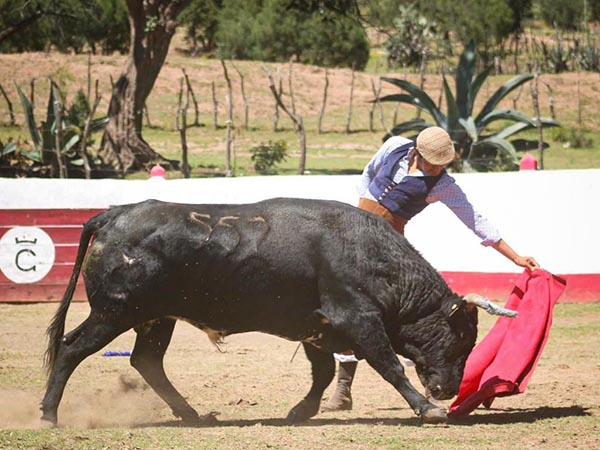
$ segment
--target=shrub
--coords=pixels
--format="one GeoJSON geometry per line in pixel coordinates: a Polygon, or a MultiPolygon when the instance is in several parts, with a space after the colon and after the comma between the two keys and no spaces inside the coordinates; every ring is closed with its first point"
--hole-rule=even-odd
{"type": "Polygon", "coordinates": [[[563,146],[569,148],[590,148],[593,144],[593,139],[589,135],[586,129],[575,127],[565,127],[563,128],[555,128],[552,133],[553,140],[563,143],[563,146]]]}
{"type": "Polygon", "coordinates": [[[270,141],[266,144],[262,143],[257,146],[250,149],[250,153],[252,154],[251,159],[253,161],[254,169],[259,173],[264,175],[269,174],[275,174],[276,172],[275,165],[286,160],[287,156],[287,143],[283,139],[275,142],[270,141]]]}

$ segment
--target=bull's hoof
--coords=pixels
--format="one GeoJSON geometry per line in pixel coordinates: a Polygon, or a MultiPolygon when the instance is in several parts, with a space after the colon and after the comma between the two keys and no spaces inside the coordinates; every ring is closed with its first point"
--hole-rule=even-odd
{"type": "Polygon", "coordinates": [[[215,411],[212,411],[207,414],[198,417],[198,421],[200,425],[205,426],[214,426],[218,424],[218,421],[217,416],[219,413],[215,411]]]}
{"type": "Polygon", "coordinates": [[[204,415],[200,416],[193,409],[192,411],[179,415],[184,425],[197,426],[213,426],[217,424],[219,420],[215,417],[219,414],[214,411],[204,415]]]}
{"type": "Polygon", "coordinates": [[[313,401],[304,399],[291,409],[286,419],[288,423],[299,423],[307,420],[311,417],[315,416],[319,412],[320,401],[313,401]]]}
{"type": "Polygon", "coordinates": [[[45,429],[49,429],[57,427],[57,418],[56,416],[52,417],[49,417],[45,415],[40,418],[40,420],[41,428],[45,429]]]}
{"type": "Polygon", "coordinates": [[[437,424],[446,423],[448,419],[446,411],[444,409],[434,406],[422,412],[421,415],[423,422],[427,424],[437,424]]]}

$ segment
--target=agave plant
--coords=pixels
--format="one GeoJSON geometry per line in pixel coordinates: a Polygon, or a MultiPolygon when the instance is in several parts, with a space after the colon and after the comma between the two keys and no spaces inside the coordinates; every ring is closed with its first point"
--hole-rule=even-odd
{"type": "Polygon", "coordinates": [[[19,138],[16,141],[9,137],[6,143],[0,140],[0,177],[22,177],[27,175],[33,171],[39,171],[41,168],[37,152],[32,149],[31,145],[19,138]]]}
{"type": "MultiPolygon", "coordinates": [[[[56,172],[56,168],[59,164],[56,150],[57,144],[56,131],[59,130],[58,144],[60,157],[66,165],[67,170],[75,167],[80,168],[83,164],[83,159],[88,157],[87,153],[82,155],[80,151],[80,143],[83,136],[84,121],[81,117],[81,99],[69,108],[65,108],[61,93],[56,83],[50,79],[50,90],[45,119],[38,128],[31,103],[18,85],[17,91],[25,113],[25,119],[32,143],[33,148],[26,156],[52,173],[56,172]]],[[[101,117],[91,121],[89,134],[103,129],[108,122],[108,117],[101,117]]]]}
{"type": "MultiPolygon", "coordinates": [[[[522,130],[538,127],[536,119],[529,117],[523,113],[512,109],[496,109],[500,102],[512,91],[532,79],[533,75],[528,73],[516,76],[499,88],[487,101],[478,114],[474,114],[475,100],[484,82],[492,70],[491,66],[476,75],[476,54],[475,45],[472,40],[465,48],[460,58],[456,73],[456,89],[454,95],[444,74],[443,82],[448,114],[444,114],[427,93],[406,80],[391,78],[381,78],[407,92],[406,94],[395,94],[382,97],[380,101],[408,103],[417,107],[429,114],[435,123],[418,118],[396,125],[391,132],[395,135],[414,131],[418,132],[430,126],[436,125],[445,129],[454,141],[462,164],[458,164],[457,170],[472,170],[485,171],[494,169],[501,165],[508,169],[518,168],[518,157],[514,146],[506,139],[522,130]],[[489,129],[490,124],[500,120],[515,123],[498,131],[489,129]]],[[[554,119],[542,118],[541,122],[544,127],[560,126],[554,119]]]]}

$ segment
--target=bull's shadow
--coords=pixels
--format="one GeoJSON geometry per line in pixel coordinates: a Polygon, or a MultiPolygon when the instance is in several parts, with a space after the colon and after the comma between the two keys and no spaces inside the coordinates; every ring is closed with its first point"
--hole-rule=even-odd
{"type": "Polygon", "coordinates": [[[313,418],[304,422],[292,424],[284,418],[272,418],[220,420],[213,423],[187,423],[177,420],[141,424],[137,426],[138,428],[161,427],[181,427],[204,428],[237,427],[247,427],[259,425],[263,426],[280,427],[315,427],[331,425],[357,425],[416,426],[422,426],[422,421],[419,417],[401,418],[367,418],[361,417],[345,419],[337,418],[313,418]]]}
{"type": "Polygon", "coordinates": [[[557,419],[567,417],[590,416],[589,408],[575,405],[567,407],[549,407],[527,408],[492,408],[485,410],[478,410],[483,412],[462,418],[451,418],[449,423],[453,425],[458,425],[467,426],[483,424],[531,423],[545,419],[557,419]]]}
{"type": "MultiPolygon", "coordinates": [[[[484,424],[532,423],[544,419],[557,419],[567,417],[592,416],[587,407],[579,406],[564,407],[514,408],[491,408],[482,413],[461,418],[451,418],[447,424],[454,426],[468,426],[484,424]]],[[[331,425],[363,425],[406,426],[419,427],[424,424],[419,417],[397,418],[358,417],[345,419],[333,417],[329,418],[319,417],[294,425],[298,427],[315,427],[331,425]]],[[[212,423],[187,423],[177,420],[139,424],[138,428],[161,427],[182,427],[205,428],[236,427],[245,427],[258,425],[276,427],[286,427],[291,425],[285,418],[259,418],[261,419],[219,420],[212,423]]]]}

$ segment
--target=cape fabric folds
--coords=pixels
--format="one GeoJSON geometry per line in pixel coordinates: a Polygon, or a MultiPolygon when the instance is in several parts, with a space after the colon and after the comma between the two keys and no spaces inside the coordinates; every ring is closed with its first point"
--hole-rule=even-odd
{"type": "Polygon", "coordinates": [[[467,360],[462,381],[457,398],[450,407],[449,417],[466,416],[482,403],[488,409],[495,398],[518,394],[524,392],[535,367],[541,355],[548,338],[552,322],[553,308],[565,288],[566,282],[541,268],[531,272],[526,269],[517,282],[506,304],[506,308],[519,311],[517,318],[500,317],[487,335],[473,350],[467,360]]]}

